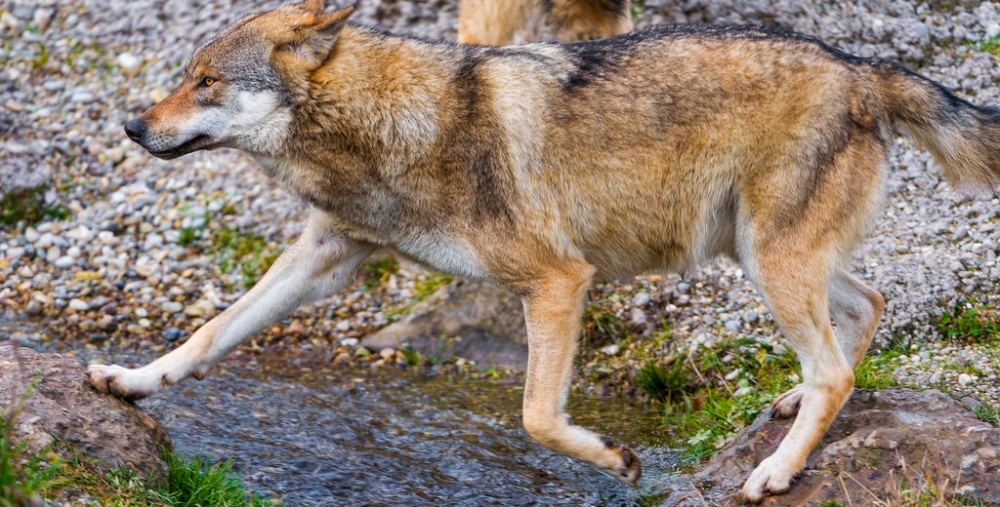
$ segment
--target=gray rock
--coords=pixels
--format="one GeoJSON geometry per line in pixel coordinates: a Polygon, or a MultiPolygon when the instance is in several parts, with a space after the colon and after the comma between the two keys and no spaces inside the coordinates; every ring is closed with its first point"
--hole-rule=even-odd
{"type": "Polygon", "coordinates": [[[95,464],[102,473],[118,468],[126,467],[136,471],[141,478],[160,476],[166,472],[166,466],[162,459],[163,450],[172,450],[171,440],[154,418],[142,409],[112,396],[99,394],[84,382],[85,365],[76,358],[58,354],[42,354],[26,348],[3,346],[0,350],[0,399],[7,400],[22,393],[36,376],[40,374],[40,381],[30,395],[15,427],[15,439],[27,441],[27,452],[37,453],[52,443],[52,451],[61,454],[65,460],[73,460],[73,454],[95,459],[95,464]]]}
{"type": "MultiPolygon", "coordinates": [[[[816,505],[833,500],[845,505],[877,505],[885,498],[897,498],[904,481],[913,489],[926,488],[928,476],[938,488],[946,487],[948,496],[962,491],[970,504],[997,505],[1000,501],[1000,455],[1000,429],[983,422],[952,398],[936,390],[919,391],[903,388],[894,388],[884,391],[856,391],[849,399],[825,435],[818,449],[810,455],[805,469],[787,493],[769,497],[764,504],[770,507],[816,505]],[[845,488],[851,499],[845,498],[845,488]]],[[[770,409],[766,409],[752,425],[740,431],[733,441],[704,464],[698,465],[687,484],[672,491],[659,507],[689,507],[704,505],[736,506],[744,505],[738,496],[743,483],[753,469],[765,458],[771,455],[788,432],[794,419],[772,419],[770,409]]]]}
{"type": "Polygon", "coordinates": [[[407,344],[426,354],[453,355],[474,360],[483,365],[494,365],[498,368],[524,370],[527,360],[527,336],[520,299],[490,284],[459,280],[440,289],[415,307],[407,317],[363,339],[360,345],[372,351],[407,344]]]}

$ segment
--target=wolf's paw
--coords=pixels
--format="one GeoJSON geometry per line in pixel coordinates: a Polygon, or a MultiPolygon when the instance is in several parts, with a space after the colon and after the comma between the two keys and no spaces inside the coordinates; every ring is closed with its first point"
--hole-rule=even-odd
{"type": "Polygon", "coordinates": [[[760,464],[750,475],[742,488],[742,496],[747,502],[760,503],[769,493],[774,494],[784,493],[788,490],[797,470],[790,470],[772,455],[764,460],[760,464]]]}
{"type": "Polygon", "coordinates": [[[772,404],[772,416],[780,418],[794,417],[797,414],[801,406],[804,392],[804,385],[798,384],[778,397],[772,404]]]}
{"type": "Polygon", "coordinates": [[[635,486],[642,475],[642,465],[641,460],[637,453],[630,448],[608,437],[601,437],[602,441],[609,450],[615,453],[619,463],[604,472],[615,477],[630,486],[635,486]]]}
{"type": "Polygon", "coordinates": [[[114,365],[90,365],[87,370],[86,377],[89,383],[100,392],[110,394],[128,401],[132,401],[146,397],[157,391],[159,386],[148,386],[137,373],[137,371],[114,365]]]}

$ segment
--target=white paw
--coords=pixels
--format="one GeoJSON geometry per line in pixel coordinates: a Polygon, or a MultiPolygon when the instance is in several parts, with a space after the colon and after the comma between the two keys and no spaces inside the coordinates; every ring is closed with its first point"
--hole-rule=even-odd
{"type": "Polygon", "coordinates": [[[785,418],[795,416],[798,412],[801,406],[804,392],[804,385],[799,384],[781,395],[772,403],[772,416],[780,418],[785,418]]]}
{"type": "Polygon", "coordinates": [[[86,373],[87,379],[98,391],[110,394],[129,401],[144,398],[160,390],[162,386],[160,380],[149,378],[149,374],[143,374],[141,370],[133,370],[114,365],[90,365],[86,373]]]}
{"type": "Polygon", "coordinates": [[[750,475],[742,488],[742,496],[747,502],[760,503],[769,493],[773,494],[784,493],[789,489],[791,482],[798,470],[791,470],[773,455],[763,461],[750,475]]]}

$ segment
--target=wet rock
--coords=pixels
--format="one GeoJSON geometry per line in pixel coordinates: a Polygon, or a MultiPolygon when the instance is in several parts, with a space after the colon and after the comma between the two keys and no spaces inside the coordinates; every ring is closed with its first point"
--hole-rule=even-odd
{"type": "Polygon", "coordinates": [[[144,478],[165,473],[166,466],[161,457],[164,449],[172,450],[170,439],[157,422],[144,410],[112,396],[96,393],[84,380],[85,365],[74,357],[57,354],[44,354],[25,348],[3,346],[0,350],[0,400],[10,400],[13,395],[21,395],[34,377],[40,374],[40,380],[25,404],[15,429],[15,438],[27,440],[28,452],[38,452],[53,443],[52,450],[60,454],[67,460],[73,460],[72,453],[97,460],[96,465],[104,471],[124,467],[132,469],[144,478]]]}
{"type": "MultiPolygon", "coordinates": [[[[806,468],[787,493],[768,497],[763,504],[771,507],[813,505],[832,500],[845,505],[873,505],[882,503],[881,499],[898,497],[904,483],[915,489],[926,487],[928,478],[950,495],[962,493],[970,504],[997,505],[1000,501],[1000,457],[1000,430],[979,420],[958,402],[937,390],[919,391],[903,388],[894,388],[883,391],[855,391],[847,402],[817,448],[809,457],[806,468]]],[[[767,408],[751,426],[741,431],[729,445],[714,456],[691,476],[689,485],[672,492],[659,506],[668,507],[703,505],[743,506],[738,497],[740,489],[751,471],[765,458],[771,455],[788,432],[794,419],[772,419],[767,408]]]]}
{"type": "Polygon", "coordinates": [[[520,299],[488,283],[458,280],[440,289],[415,307],[406,318],[364,338],[360,345],[372,350],[409,345],[420,352],[439,355],[443,352],[452,355],[474,360],[479,364],[492,365],[498,368],[524,370],[527,359],[527,336],[520,299]]]}

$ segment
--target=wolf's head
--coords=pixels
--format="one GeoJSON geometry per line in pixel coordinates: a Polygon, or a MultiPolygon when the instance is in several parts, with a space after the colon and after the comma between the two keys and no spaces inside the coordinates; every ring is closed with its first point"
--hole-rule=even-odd
{"type": "Polygon", "coordinates": [[[286,135],[298,82],[326,61],[353,7],[329,13],[323,13],[323,0],[308,0],[298,4],[286,4],[272,11],[247,16],[197,50],[185,67],[183,80],[171,95],[125,125],[126,134],[156,157],[169,160],[197,150],[221,147],[233,147],[252,152],[266,151],[286,135]]]}

